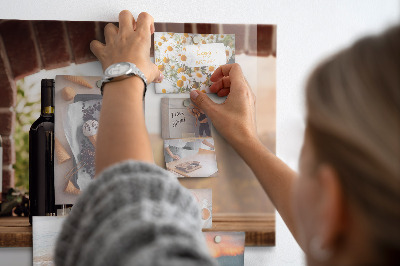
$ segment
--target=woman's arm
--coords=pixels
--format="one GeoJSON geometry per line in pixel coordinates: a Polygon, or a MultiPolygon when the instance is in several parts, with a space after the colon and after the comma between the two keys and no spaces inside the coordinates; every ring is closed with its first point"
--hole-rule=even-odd
{"type": "MultiPolygon", "coordinates": [[[[104,88],[104,94],[100,118],[97,147],[96,148],[96,175],[109,166],[118,162],[130,159],[153,162],[151,146],[145,125],[143,110],[143,95],[144,85],[142,80],[138,77],[131,77],[124,80],[106,84],[104,88]]],[[[91,49],[101,62],[104,70],[113,63],[126,62],[134,63],[145,75],[149,84],[161,75],[157,68],[150,60],[150,36],[154,31],[153,18],[146,13],[141,13],[136,23],[131,13],[127,11],[120,12],[119,23],[119,28],[112,24],[108,24],[105,29],[105,45],[97,41],[91,42],[91,49]]]]}
{"type": "Polygon", "coordinates": [[[203,144],[209,147],[213,150],[215,149],[214,145],[205,139],[202,141],[203,144]]]}
{"type": "Polygon", "coordinates": [[[214,82],[210,89],[211,92],[216,93],[220,96],[228,96],[226,100],[223,104],[216,104],[204,93],[197,91],[192,91],[190,96],[193,102],[200,108],[205,111],[207,115],[211,120],[214,126],[218,131],[232,146],[250,167],[294,236],[296,237],[295,227],[293,220],[291,192],[296,173],[266,148],[263,145],[258,138],[256,129],[255,116],[255,97],[252,91],[244,77],[239,64],[230,64],[219,67],[214,73],[210,79],[214,82]]]}
{"type": "MultiPolygon", "coordinates": [[[[198,205],[191,192],[186,189],[177,181],[176,176],[152,163],[151,149],[144,122],[142,101],[144,84],[141,79],[133,77],[123,81],[113,82],[105,86],[96,154],[96,170],[97,178],[90,183],[78,198],[71,212],[65,220],[55,248],[55,264],[60,266],[85,265],[172,265],[176,266],[193,265],[216,265],[216,261],[211,258],[201,231],[201,219],[198,205]]],[[[149,61],[150,37],[154,29],[152,17],[144,12],[139,15],[137,26],[129,10],[120,13],[120,29],[109,23],[105,30],[106,46],[96,41],[91,43],[91,49],[100,60],[104,69],[112,63],[123,62],[134,62],[144,73],[148,81],[153,81],[159,74],[157,68],[149,61]]]]}
{"type": "Polygon", "coordinates": [[[169,147],[170,146],[166,147],[165,148],[165,149],[170,156],[175,160],[179,160],[181,158],[179,156],[172,153],[169,147]]]}
{"type": "Polygon", "coordinates": [[[153,157],[150,143],[147,131],[145,125],[143,110],[143,81],[138,77],[133,77],[118,82],[110,83],[105,86],[102,107],[100,115],[100,121],[98,133],[98,141],[96,149],[96,174],[100,173],[102,170],[115,163],[129,159],[153,162],[153,157]]]}
{"type": "Polygon", "coordinates": [[[295,224],[293,220],[292,200],[291,196],[293,195],[292,190],[296,173],[264,146],[257,137],[251,137],[239,139],[233,147],[248,165],[256,176],[264,190],[266,192],[279,213],[293,235],[297,239],[295,224]]]}

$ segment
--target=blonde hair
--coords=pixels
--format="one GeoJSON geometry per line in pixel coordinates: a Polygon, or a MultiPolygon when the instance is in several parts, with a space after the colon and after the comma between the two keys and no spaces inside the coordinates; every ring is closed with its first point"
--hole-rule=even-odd
{"type": "Polygon", "coordinates": [[[400,261],[400,26],[395,26],[379,36],[367,37],[357,42],[349,48],[340,52],[321,64],[311,75],[306,86],[307,116],[307,130],[319,162],[325,162],[331,164],[337,172],[347,201],[356,206],[360,210],[369,229],[369,235],[378,260],[382,263],[395,263],[400,261]]]}

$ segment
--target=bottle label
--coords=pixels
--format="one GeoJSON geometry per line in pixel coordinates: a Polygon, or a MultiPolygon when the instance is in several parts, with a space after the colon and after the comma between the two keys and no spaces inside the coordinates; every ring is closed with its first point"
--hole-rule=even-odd
{"type": "Polygon", "coordinates": [[[54,113],[54,107],[52,106],[48,106],[44,108],[43,113],[48,114],[50,114],[54,113]]]}

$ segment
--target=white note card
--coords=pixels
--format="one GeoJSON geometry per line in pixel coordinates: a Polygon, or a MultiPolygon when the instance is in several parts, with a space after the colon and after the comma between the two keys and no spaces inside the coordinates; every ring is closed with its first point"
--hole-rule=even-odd
{"type": "Polygon", "coordinates": [[[226,56],[225,47],[223,43],[208,43],[210,44],[194,45],[186,45],[186,55],[187,59],[185,63],[188,67],[196,67],[207,66],[222,65],[226,64],[226,56]]]}

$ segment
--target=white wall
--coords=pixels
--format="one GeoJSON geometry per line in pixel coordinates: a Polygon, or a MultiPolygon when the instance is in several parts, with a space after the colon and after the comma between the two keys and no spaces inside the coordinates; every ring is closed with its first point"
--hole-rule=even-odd
{"type": "MultiPolygon", "coordinates": [[[[304,1],[273,0],[241,1],[217,1],[213,0],[193,1],[188,0],[170,1],[158,0],[154,1],[138,0],[89,0],[85,1],[71,0],[67,1],[25,0],[16,1],[10,0],[2,0],[0,7],[0,19],[27,19],[117,21],[119,10],[130,9],[136,17],[141,11],[148,11],[159,22],[241,23],[278,24],[277,50],[278,48],[277,66],[277,155],[293,168],[297,170],[297,162],[302,141],[304,125],[303,120],[304,110],[302,89],[307,75],[319,60],[329,54],[349,44],[362,35],[376,32],[400,20],[400,2],[396,0],[368,0],[304,1]]],[[[277,217],[276,248],[246,248],[245,265],[304,265],[303,256],[278,214],[277,217]]],[[[31,265],[31,249],[25,248],[0,249],[0,265],[31,265]]]]}

